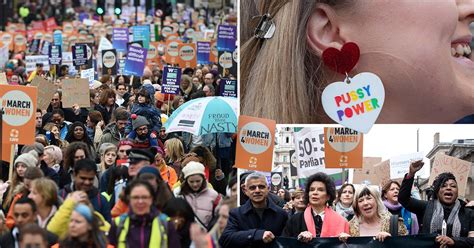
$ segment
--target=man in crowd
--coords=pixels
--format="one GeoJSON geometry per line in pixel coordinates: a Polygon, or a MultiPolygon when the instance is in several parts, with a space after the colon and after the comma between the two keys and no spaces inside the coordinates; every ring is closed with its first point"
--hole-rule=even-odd
{"type": "Polygon", "coordinates": [[[111,143],[117,146],[119,144],[120,140],[124,138],[125,136],[125,129],[128,122],[129,117],[129,113],[123,108],[119,108],[114,111],[115,121],[108,124],[105,128],[99,144],[99,148],[103,143],[111,143]]]}
{"type": "Polygon", "coordinates": [[[158,142],[155,136],[153,138],[149,130],[149,128],[150,124],[145,117],[138,115],[136,115],[134,120],[132,117],[132,124],[133,130],[135,133],[135,137],[133,138],[129,136],[133,143],[133,148],[147,149],[153,146],[156,147],[158,146],[158,142]]]}
{"type": "Polygon", "coordinates": [[[231,210],[229,217],[228,223],[221,236],[219,243],[224,247],[270,247],[270,243],[278,236],[280,236],[289,217],[284,210],[276,205],[268,199],[269,188],[265,176],[259,173],[253,173],[248,175],[245,181],[245,192],[249,199],[245,204],[238,208],[231,210]]]}
{"type": "Polygon", "coordinates": [[[215,88],[211,85],[205,85],[203,88],[203,90],[206,95],[206,97],[210,97],[215,96],[215,88]]]}

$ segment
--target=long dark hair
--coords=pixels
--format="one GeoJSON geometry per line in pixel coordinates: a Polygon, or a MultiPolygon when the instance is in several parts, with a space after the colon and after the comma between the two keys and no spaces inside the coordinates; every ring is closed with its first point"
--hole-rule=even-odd
{"type": "Polygon", "coordinates": [[[87,130],[85,126],[82,122],[76,121],[71,125],[69,126],[67,134],[65,138],[65,140],[71,143],[79,141],[81,141],[89,145],[89,146],[93,146],[93,144],[88,135],[87,134],[87,130]],[[83,139],[79,140],[74,137],[74,130],[76,127],[80,127],[82,128],[84,133],[82,138],[83,139]]]}
{"type": "Polygon", "coordinates": [[[69,144],[67,148],[65,153],[64,164],[64,169],[67,171],[74,166],[74,157],[77,150],[83,150],[85,154],[86,158],[91,158],[91,152],[87,144],[83,142],[74,142],[70,144],[69,144]]]}

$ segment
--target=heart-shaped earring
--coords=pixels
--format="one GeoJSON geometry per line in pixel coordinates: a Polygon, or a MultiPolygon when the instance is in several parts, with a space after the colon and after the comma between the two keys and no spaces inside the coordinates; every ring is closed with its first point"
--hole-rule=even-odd
{"type": "Polygon", "coordinates": [[[335,48],[329,48],[323,51],[322,57],[324,64],[333,70],[339,73],[344,74],[349,73],[355,66],[358,62],[360,57],[360,50],[357,44],[353,42],[345,43],[340,51],[335,48]]]}

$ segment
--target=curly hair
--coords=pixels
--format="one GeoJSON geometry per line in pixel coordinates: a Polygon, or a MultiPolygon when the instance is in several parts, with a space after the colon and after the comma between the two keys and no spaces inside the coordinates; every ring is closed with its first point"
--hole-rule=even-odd
{"type": "Polygon", "coordinates": [[[438,175],[433,182],[432,188],[433,186],[434,193],[433,195],[434,199],[438,199],[438,195],[439,191],[444,184],[449,180],[454,180],[457,184],[456,178],[452,173],[448,172],[445,172],[438,175]]]}
{"type": "Polygon", "coordinates": [[[331,177],[330,178],[327,174],[320,172],[315,174],[314,174],[309,177],[306,183],[305,190],[304,200],[305,204],[309,204],[309,193],[311,185],[314,182],[320,182],[324,183],[326,189],[326,193],[329,197],[327,204],[332,205],[334,201],[336,198],[336,191],[335,184],[331,177]]]}

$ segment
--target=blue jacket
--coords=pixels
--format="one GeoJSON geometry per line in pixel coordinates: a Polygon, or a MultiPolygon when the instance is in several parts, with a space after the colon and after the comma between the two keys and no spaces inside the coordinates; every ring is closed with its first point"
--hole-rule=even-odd
{"type": "Polygon", "coordinates": [[[240,207],[230,211],[228,223],[223,232],[219,241],[221,246],[230,248],[234,247],[238,248],[249,247],[271,247],[271,243],[266,244],[262,241],[263,235],[265,231],[271,231],[275,237],[280,236],[288,220],[288,214],[281,208],[276,205],[271,201],[267,199],[267,208],[264,210],[262,220],[257,214],[252,205],[250,200],[240,207]]]}
{"type": "MultiPolygon", "coordinates": [[[[99,191],[97,188],[93,187],[88,193],[87,191],[88,197],[95,210],[101,214],[107,222],[111,223],[111,209],[107,200],[99,191]]],[[[59,191],[59,196],[64,200],[66,199],[68,194],[75,191],[75,188],[73,183],[71,183],[59,191]]]]}
{"type": "MultiPolygon", "coordinates": [[[[130,113],[140,115],[146,118],[150,124],[151,131],[154,131],[157,136],[159,135],[162,124],[161,121],[161,111],[155,107],[149,104],[144,104],[136,103],[132,105],[130,113]]],[[[127,134],[131,132],[132,130],[132,119],[130,118],[126,128],[126,132],[127,134]]]]}

